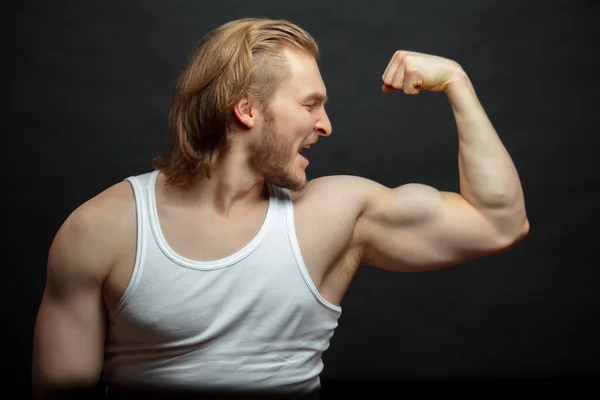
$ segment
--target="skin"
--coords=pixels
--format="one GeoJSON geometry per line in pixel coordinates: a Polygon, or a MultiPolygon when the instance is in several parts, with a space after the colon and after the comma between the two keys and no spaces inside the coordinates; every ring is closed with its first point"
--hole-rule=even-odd
{"type": "Polygon", "coordinates": [[[264,126],[263,132],[260,138],[250,143],[248,147],[248,162],[249,166],[267,181],[281,187],[287,188],[293,191],[301,191],[306,185],[306,177],[298,174],[294,169],[294,161],[298,154],[298,150],[285,134],[278,134],[274,118],[272,111],[268,109],[265,113],[264,126]]]}
{"type": "MultiPolygon", "coordinates": [[[[267,210],[268,201],[265,180],[292,189],[297,234],[302,255],[313,282],[324,298],[339,305],[360,264],[395,272],[436,270],[503,251],[520,241],[529,231],[522,190],[515,167],[483,109],[466,74],[456,62],[436,56],[402,51],[394,53],[382,76],[384,93],[399,91],[411,96],[425,90],[443,92],[449,99],[456,121],[459,138],[460,193],[441,192],[427,185],[411,183],[391,189],[367,179],[353,176],[329,176],[306,181],[307,162],[297,153],[302,146],[331,135],[332,129],[325,109],[326,89],[315,61],[305,53],[284,48],[289,64],[289,75],[280,85],[266,110],[250,98],[243,98],[235,106],[235,139],[230,152],[217,165],[212,179],[201,182],[185,192],[165,186],[162,174],[157,179],[156,198],[161,229],[170,246],[184,257],[205,261],[226,257],[246,245],[259,230],[267,210]]],[[[98,380],[102,369],[104,335],[107,313],[113,310],[128,284],[132,273],[136,247],[136,217],[133,193],[128,182],[120,182],[82,204],[63,222],[50,248],[47,267],[47,282],[35,325],[33,369],[34,394],[41,399],[51,386],[94,386],[98,380]]]]}

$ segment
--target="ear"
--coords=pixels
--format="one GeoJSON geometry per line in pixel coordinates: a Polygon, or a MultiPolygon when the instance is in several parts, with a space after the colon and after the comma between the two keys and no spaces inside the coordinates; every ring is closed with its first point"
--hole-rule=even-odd
{"type": "Polygon", "coordinates": [[[255,102],[251,101],[247,96],[243,96],[233,107],[233,112],[237,120],[244,126],[250,129],[254,127],[256,120],[258,108],[256,107],[255,102]]]}

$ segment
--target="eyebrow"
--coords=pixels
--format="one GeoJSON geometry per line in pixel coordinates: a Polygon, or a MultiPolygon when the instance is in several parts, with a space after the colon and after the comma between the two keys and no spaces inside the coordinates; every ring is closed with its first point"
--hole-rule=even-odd
{"type": "Polygon", "coordinates": [[[321,93],[313,93],[307,96],[306,96],[304,101],[309,101],[307,100],[315,99],[321,101],[323,104],[324,106],[327,102],[328,98],[326,95],[322,95],[321,93]]]}

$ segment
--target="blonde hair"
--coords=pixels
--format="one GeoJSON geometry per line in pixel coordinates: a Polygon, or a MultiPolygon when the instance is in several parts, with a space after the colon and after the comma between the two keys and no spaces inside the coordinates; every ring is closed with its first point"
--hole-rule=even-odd
{"type": "Polygon", "coordinates": [[[232,113],[233,107],[243,96],[248,95],[265,107],[280,82],[287,72],[286,60],[281,54],[282,46],[299,48],[319,60],[319,49],[311,35],[297,25],[288,21],[262,18],[244,18],[221,25],[208,33],[197,45],[177,81],[169,116],[169,126],[171,137],[171,144],[169,152],[154,156],[153,166],[165,175],[167,185],[190,186],[199,178],[211,178],[211,168],[230,148],[230,125],[233,121],[232,113]]]}

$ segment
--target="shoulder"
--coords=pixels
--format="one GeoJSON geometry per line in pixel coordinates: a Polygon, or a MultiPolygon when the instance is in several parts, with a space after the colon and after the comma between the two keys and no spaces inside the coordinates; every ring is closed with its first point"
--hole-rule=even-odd
{"type": "Polygon", "coordinates": [[[386,186],[367,178],[350,175],[333,175],[316,178],[308,182],[305,188],[300,192],[292,192],[292,200],[297,203],[308,203],[312,205],[315,203],[321,207],[325,205],[344,209],[363,210],[370,201],[379,194],[389,190],[386,186]]]}
{"type": "Polygon", "coordinates": [[[83,269],[98,276],[106,276],[117,257],[121,252],[125,237],[136,230],[136,215],[134,195],[129,182],[121,181],[104,190],[83,203],[69,214],[58,229],[52,242],[49,253],[48,262],[49,267],[64,269],[72,268],[83,269]]]}
{"type": "Polygon", "coordinates": [[[114,234],[119,232],[119,228],[123,228],[135,213],[135,198],[130,183],[126,181],[122,181],[113,185],[99,193],[82,204],[76,209],[72,213],[67,220],[71,219],[81,227],[90,230],[90,232],[107,233],[106,230],[112,230],[114,234]]]}

